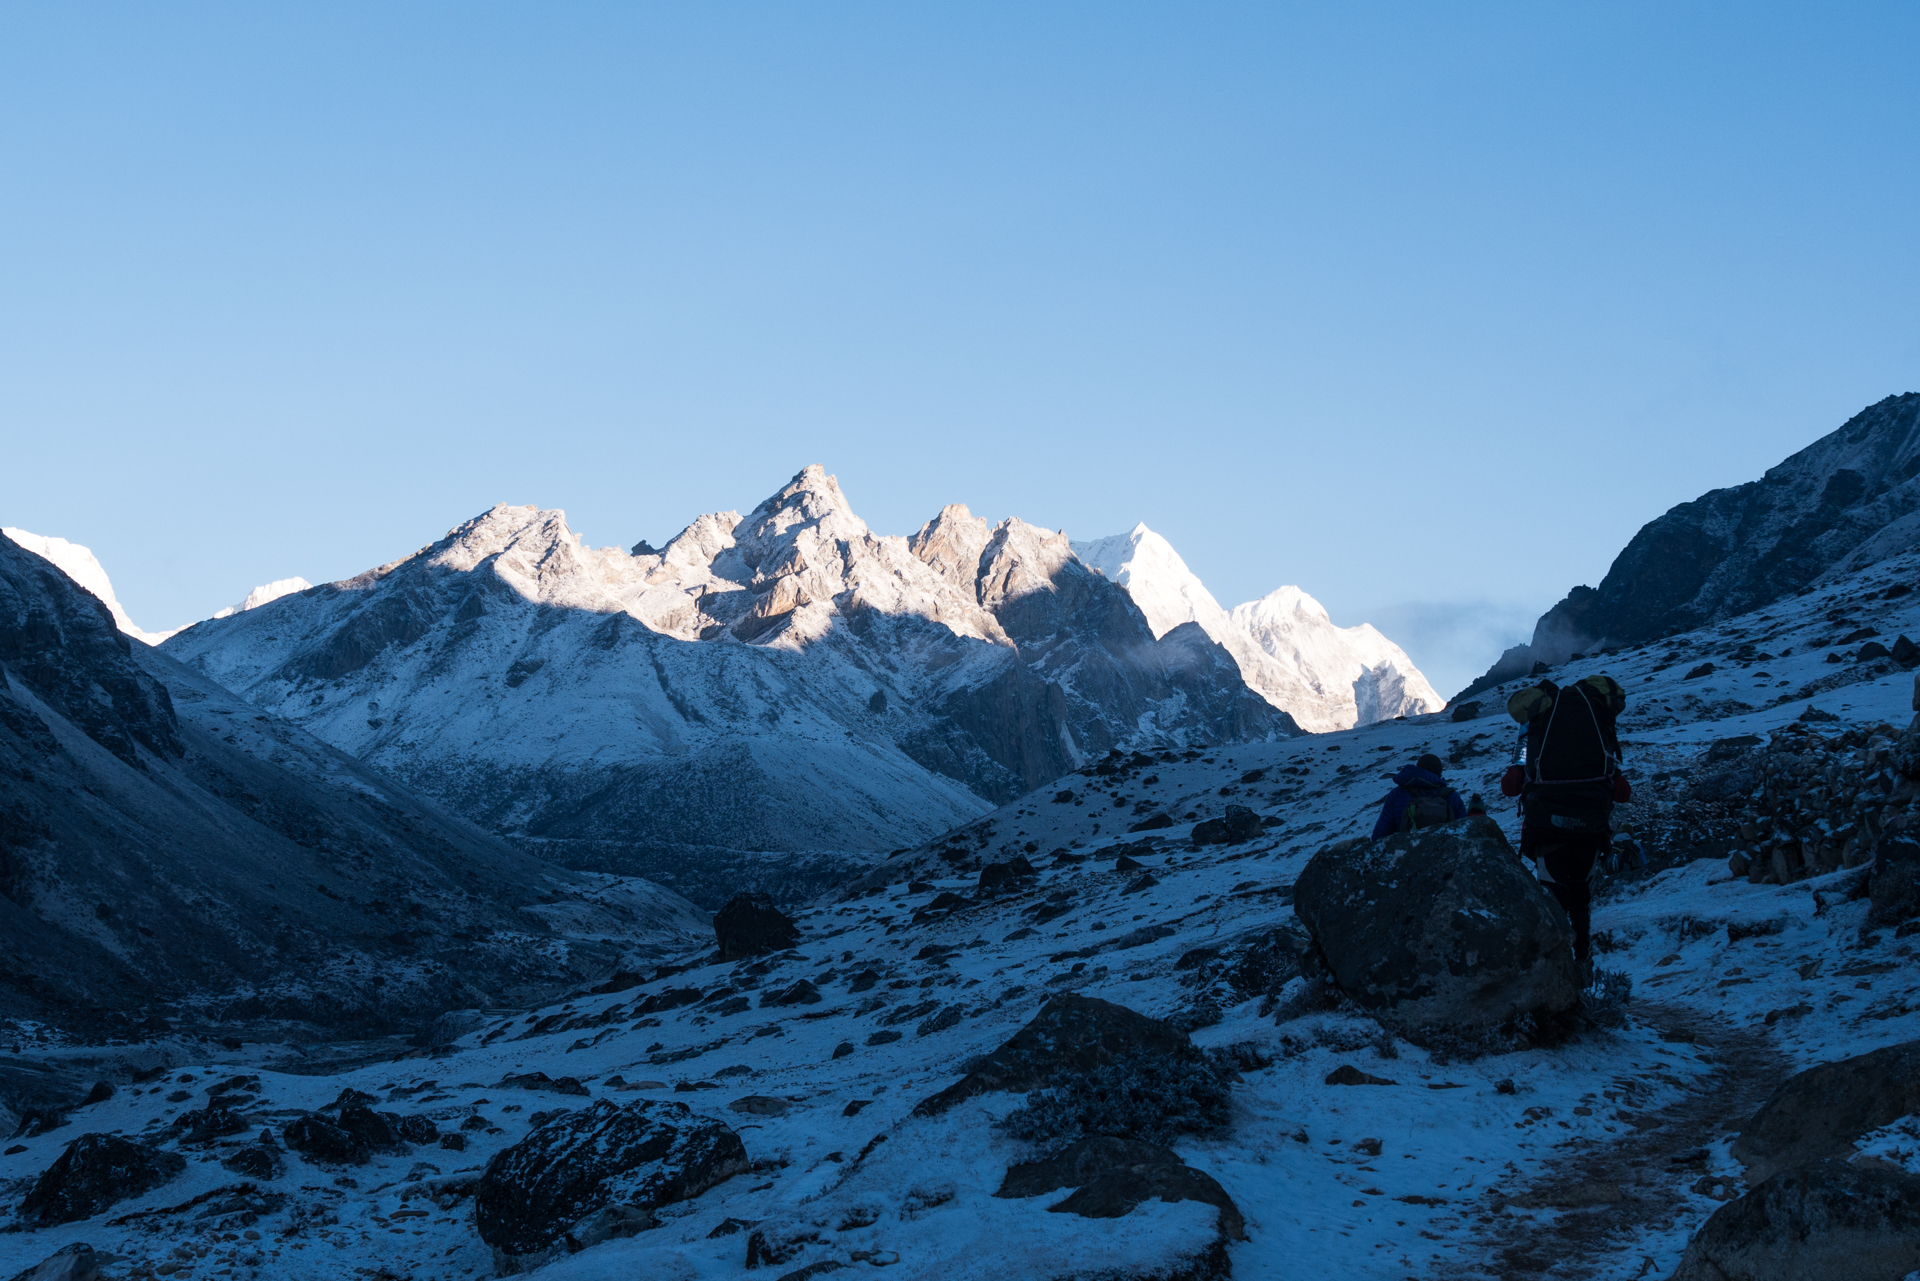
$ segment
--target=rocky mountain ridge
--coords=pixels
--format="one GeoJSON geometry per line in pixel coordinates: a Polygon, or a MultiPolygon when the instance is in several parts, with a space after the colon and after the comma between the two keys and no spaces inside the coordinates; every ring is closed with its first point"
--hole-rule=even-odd
{"type": "Polygon", "coordinates": [[[700,517],[661,549],[586,548],[557,512],[498,506],[415,554],[351,579],[292,594],[238,616],[199,624],[168,641],[164,652],[519,843],[567,866],[649,876],[713,906],[744,885],[798,897],[1122,745],[1195,745],[1292,736],[1298,725],[1246,687],[1231,656],[1191,624],[1156,637],[1125,591],[1082,564],[1063,535],[1010,519],[995,526],[951,506],[910,538],[875,536],[854,513],[834,479],[812,466],[744,518],[728,511],[700,517]]]}
{"type": "Polygon", "coordinates": [[[1531,643],[1511,648],[1456,698],[1464,698],[1529,670],[1537,661],[1556,665],[1576,654],[1641,643],[1753,611],[1819,584],[1837,579],[1920,544],[1920,392],[1886,397],[1766,472],[1762,479],[1708,493],[1644,525],[1616,558],[1597,588],[1579,586],[1538,620],[1531,643]]]}
{"type": "Polygon", "coordinates": [[[1072,544],[1080,559],[1127,589],[1158,637],[1185,623],[1194,623],[1232,654],[1248,686],[1315,733],[1441,710],[1446,704],[1404,652],[1369,624],[1337,628],[1321,604],[1297,586],[1284,586],[1262,598],[1225,610],[1163,537],[1141,523],[1128,533],[1072,544]]]}

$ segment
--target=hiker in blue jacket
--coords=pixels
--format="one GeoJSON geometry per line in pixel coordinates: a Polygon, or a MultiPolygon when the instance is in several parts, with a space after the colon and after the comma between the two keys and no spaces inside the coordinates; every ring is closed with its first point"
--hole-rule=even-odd
{"type": "Polygon", "coordinates": [[[1420,757],[1416,763],[1402,768],[1391,780],[1397,785],[1384,799],[1381,811],[1372,833],[1375,839],[1400,831],[1429,827],[1466,816],[1467,807],[1457,792],[1450,788],[1443,779],[1444,763],[1436,756],[1430,753],[1420,757]]]}

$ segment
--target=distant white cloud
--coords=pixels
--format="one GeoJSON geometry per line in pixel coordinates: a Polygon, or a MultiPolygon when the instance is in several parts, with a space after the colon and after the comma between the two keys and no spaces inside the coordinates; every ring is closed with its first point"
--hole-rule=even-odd
{"type": "Polygon", "coordinates": [[[1507,647],[1529,640],[1542,607],[1480,600],[1460,602],[1406,602],[1370,609],[1366,620],[1401,646],[1444,697],[1451,697],[1486,670],[1507,647]]]}

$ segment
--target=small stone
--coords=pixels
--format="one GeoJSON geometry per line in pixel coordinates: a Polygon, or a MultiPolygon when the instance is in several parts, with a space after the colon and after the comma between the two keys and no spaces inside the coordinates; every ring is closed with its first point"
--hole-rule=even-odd
{"type": "Polygon", "coordinates": [[[1353,1065],[1341,1065],[1326,1076],[1324,1083],[1328,1085],[1356,1086],[1361,1085],[1386,1086],[1396,1085],[1396,1081],[1371,1075],[1363,1072],[1353,1065]]]}

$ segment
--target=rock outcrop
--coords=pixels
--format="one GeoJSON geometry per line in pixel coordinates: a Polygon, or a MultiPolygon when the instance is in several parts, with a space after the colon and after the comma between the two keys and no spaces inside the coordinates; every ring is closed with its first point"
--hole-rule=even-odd
{"type": "Polygon", "coordinates": [[[713,925],[721,961],[729,962],[751,958],[788,949],[797,945],[799,938],[798,926],[774,906],[769,895],[748,893],[734,896],[714,916],[713,925]]]}
{"type": "Polygon", "coordinates": [[[1536,882],[1495,822],[1481,817],[1424,831],[1336,844],[1316,854],[1295,883],[1295,912],[1312,935],[1337,985],[1352,1001],[1415,1040],[1433,1032],[1468,1033],[1502,1027],[1524,1016],[1550,1018],[1575,1008],[1580,987],[1566,915],[1536,882]]]}
{"type": "Polygon", "coordinates": [[[918,1104],[915,1115],[939,1115],[971,1096],[991,1091],[1028,1091],[1041,1088],[1065,1073],[1083,1073],[1112,1063],[1153,1058],[1199,1058],[1187,1035],[1168,1023],[1104,1000],[1069,993],[1050,998],[1029,1023],[970,1070],[961,1080],[918,1104]]]}
{"type": "Polygon", "coordinates": [[[125,1199],[142,1194],[176,1177],[187,1168],[184,1157],[109,1134],[89,1133],[74,1140],[36,1180],[17,1210],[18,1219],[45,1227],[86,1219],[125,1199]]]}
{"type": "Polygon", "coordinates": [[[536,1265],[557,1252],[582,1248],[610,1237],[629,1236],[656,1226],[655,1207],[691,1199],[747,1168],[747,1153],[738,1135],[723,1122],[693,1113],[685,1104],[640,1100],[621,1106],[600,1100],[539,1128],[490,1160],[474,1191],[474,1221],[481,1238],[493,1248],[503,1274],[536,1265]]]}

